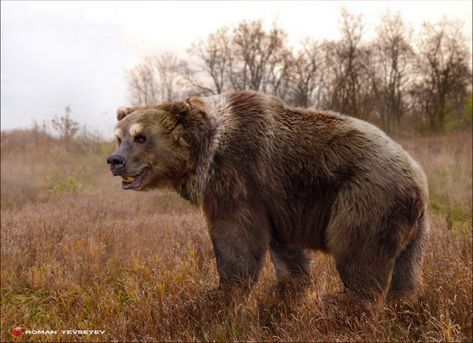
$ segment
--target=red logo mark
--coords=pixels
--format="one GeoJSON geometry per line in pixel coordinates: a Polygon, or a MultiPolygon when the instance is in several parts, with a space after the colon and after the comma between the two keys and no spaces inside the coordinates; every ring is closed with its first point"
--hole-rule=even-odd
{"type": "Polygon", "coordinates": [[[24,331],[21,327],[16,327],[12,329],[12,332],[13,336],[19,337],[19,336],[23,335],[24,331]]]}

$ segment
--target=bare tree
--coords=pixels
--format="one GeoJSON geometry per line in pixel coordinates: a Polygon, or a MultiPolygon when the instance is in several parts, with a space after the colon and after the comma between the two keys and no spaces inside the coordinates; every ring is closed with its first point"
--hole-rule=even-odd
{"type": "Polygon", "coordinates": [[[199,61],[199,69],[195,70],[188,68],[185,72],[186,79],[190,84],[206,94],[220,94],[226,89],[227,85],[226,75],[230,64],[231,54],[231,39],[227,27],[219,28],[216,32],[210,34],[205,41],[201,40],[193,45],[189,50],[190,54],[196,57],[199,61]],[[203,74],[204,81],[199,79],[199,74],[203,74]]]}
{"type": "Polygon", "coordinates": [[[289,97],[290,89],[289,82],[290,84],[291,70],[294,64],[294,58],[291,50],[285,48],[278,51],[277,55],[272,58],[269,63],[268,72],[263,82],[263,88],[265,92],[275,95],[285,100],[290,102],[291,98],[289,97]]]}
{"type": "Polygon", "coordinates": [[[383,129],[388,132],[393,132],[397,130],[402,116],[408,111],[407,95],[406,86],[411,79],[409,75],[414,54],[410,43],[410,33],[404,24],[399,14],[394,14],[388,13],[382,16],[382,24],[376,28],[378,35],[371,47],[372,59],[369,60],[369,65],[368,69],[371,79],[372,93],[375,110],[380,117],[383,129]]]}
{"type": "Polygon", "coordinates": [[[329,84],[330,90],[329,108],[344,113],[350,114],[357,117],[361,117],[368,112],[364,107],[364,95],[368,90],[368,86],[364,84],[366,80],[365,61],[367,52],[362,45],[363,24],[361,15],[353,15],[342,9],[342,14],[341,31],[342,37],[339,41],[326,44],[327,54],[327,58],[326,62],[329,69],[331,79],[329,84]]]}
{"type": "Polygon", "coordinates": [[[129,90],[131,101],[134,106],[137,106],[154,103],[158,102],[159,86],[158,74],[156,71],[155,58],[151,57],[146,57],[137,65],[130,70],[129,70],[127,75],[129,90]]]}
{"type": "Polygon", "coordinates": [[[468,92],[468,88],[471,81],[470,52],[466,41],[458,24],[444,20],[434,25],[425,23],[420,34],[419,49],[415,66],[417,73],[417,78],[412,88],[412,93],[415,97],[418,110],[422,111],[426,115],[432,131],[436,132],[444,130],[446,116],[456,107],[462,107],[465,103],[468,92]]]}
{"type": "Polygon", "coordinates": [[[160,88],[160,101],[170,102],[180,97],[183,90],[183,82],[181,78],[181,71],[185,63],[181,61],[173,54],[168,52],[163,54],[158,58],[157,63],[157,69],[159,74],[160,88]]]}
{"type": "Polygon", "coordinates": [[[129,91],[132,104],[136,106],[144,105],[166,101],[169,102],[179,97],[182,90],[182,85],[181,70],[183,69],[184,63],[177,58],[173,53],[165,53],[161,55],[145,57],[140,63],[128,71],[129,91]]]}
{"type": "Polygon", "coordinates": [[[51,124],[54,130],[55,130],[59,137],[64,143],[67,147],[71,141],[77,133],[79,131],[80,127],[79,123],[73,119],[70,115],[71,111],[70,105],[65,107],[65,114],[61,116],[57,115],[51,120],[51,124]]]}
{"type": "Polygon", "coordinates": [[[276,75],[271,75],[284,59],[286,53],[285,44],[286,34],[284,30],[274,25],[269,32],[265,32],[261,21],[243,21],[233,30],[232,45],[232,53],[228,72],[228,76],[233,89],[250,89],[258,91],[267,91],[271,79],[274,87],[277,83],[274,77],[276,75]]]}
{"type": "Polygon", "coordinates": [[[189,51],[192,56],[197,58],[198,62],[194,68],[188,67],[183,72],[184,77],[190,85],[203,95],[218,94],[226,90],[250,89],[263,91],[284,97],[287,87],[288,73],[291,61],[291,51],[285,47],[286,32],[274,25],[268,32],[264,30],[261,21],[252,21],[248,22],[242,21],[231,33],[225,26],[210,34],[205,41],[201,40],[193,45],[189,51]]]}
{"type": "Polygon", "coordinates": [[[317,42],[309,39],[306,39],[303,43],[302,49],[297,53],[290,70],[289,83],[291,91],[291,101],[294,106],[308,107],[313,105],[320,106],[322,101],[324,80],[325,75],[323,70],[324,60],[323,46],[317,42]]]}

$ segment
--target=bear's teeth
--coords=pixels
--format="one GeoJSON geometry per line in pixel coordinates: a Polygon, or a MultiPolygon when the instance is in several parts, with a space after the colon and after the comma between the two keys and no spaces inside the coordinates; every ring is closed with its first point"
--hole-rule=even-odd
{"type": "Polygon", "coordinates": [[[128,183],[132,183],[135,179],[134,177],[129,176],[127,177],[123,177],[124,181],[128,183]]]}

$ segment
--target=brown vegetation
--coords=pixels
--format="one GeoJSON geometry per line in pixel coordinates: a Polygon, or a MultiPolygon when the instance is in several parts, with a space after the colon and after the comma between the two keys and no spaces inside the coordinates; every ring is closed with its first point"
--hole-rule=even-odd
{"type": "Polygon", "coordinates": [[[322,300],[324,295],[341,289],[341,284],[330,258],[318,253],[312,267],[311,284],[307,292],[299,297],[289,292],[281,297],[276,290],[274,272],[268,257],[259,283],[246,299],[229,302],[213,291],[219,283],[212,248],[201,213],[176,195],[163,191],[140,193],[121,191],[120,180],[111,178],[104,159],[113,149],[112,143],[76,139],[67,150],[57,140],[38,131],[2,132],[1,195],[1,341],[12,341],[11,328],[18,326],[28,329],[106,329],[104,336],[40,335],[24,336],[19,340],[104,341],[228,340],[285,341],[335,341],[342,340],[397,341],[472,341],[472,279],[471,198],[472,194],[471,133],[458,133],[451,136],[399,139],[400,143],[422,164],[429,178],[431,193],[432,231],[423,268],[424,289],[417,299],[389,306],[376,313],[352,313],[322,300]]]}

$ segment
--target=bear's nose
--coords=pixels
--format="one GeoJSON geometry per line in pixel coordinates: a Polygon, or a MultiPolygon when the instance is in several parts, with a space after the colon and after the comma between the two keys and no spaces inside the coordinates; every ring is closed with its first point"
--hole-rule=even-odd
{"type": "Polygon", "coordinates": [[[107,162],[110,166],[110,168],[113,172],[114,171],[118,170],[124,167],[126,163],[125,159],[122,156],[114,154],[115,155],[111,155],[107,158],[107,162]]]}

